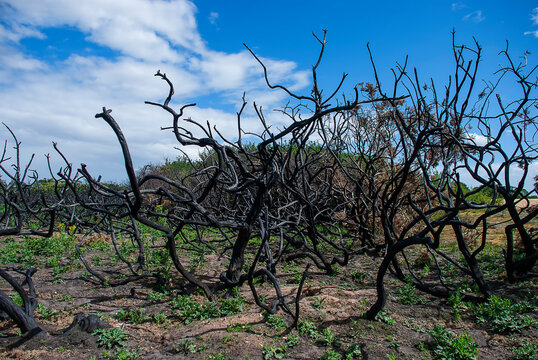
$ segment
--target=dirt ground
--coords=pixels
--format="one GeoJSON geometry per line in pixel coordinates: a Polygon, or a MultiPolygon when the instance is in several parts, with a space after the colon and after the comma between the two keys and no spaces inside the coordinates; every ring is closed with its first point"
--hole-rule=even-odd
{"type": "MultiPolygon", "coordinates": [[[[362,349],[348,359],[408,359],[431,359],[435,343],[429,332],[437,323],[458,334],[468,334],[478,344],[478,359],[514,359],[513,348],[524,342],[534,342],[538,339],[537,314],[533,312],[534,326],[518,332],[499,334],[488,328],[488,324],[477,322],[470,313],[463,311],[460,319],[454,314],[454,309],[447,301],[416,292],[418,303],[410,305],[401,301],[401,290],[404,285],[389,274],[384,281],[390,294],[385,311],[378,321],[367,321],[359,317],[375,300],[375,271],[380,260],[365,256],[356,256],[350,265],[331,276],[314,270],[308,275],[302,294],[300,311],[301,319],[314,323],[320,334],[328,335],[317,339],[290,327],[291,317],[280,311],[277,318],[286,322],[274,321],[255,304],[249,287],[245,285],[238,290],[245,302],[243,311],[229,316],[185,322],[170,304],[181,292],[180,282],[172,282],[169,292],[157,293],[151,280],[140,281],[117,287],[98,285],[80,268],[59,275],[49,266],[42,266],[33,277],[38,294],[37,301],[52,311],[48,313],[37,312],[37,318],[49,334],[57,334],[69,325],[77,313],[96,314],[115,328],[121,329],[128,334],[124,347],[107,348],[98,345],[97,336],[76,330],[67,336],[37,336],[22,343],[14,323],[8,320],[0,321],[0,359],[32,359],[223,359],[256,359],[273,358],[296,359],[337,359],[338,353],[344,358],[352,346],[362,349]],[[139,310],[147,318],[139,323],[119,318],[117,314],[122,311],[139,310]],[[153,320],[159,313],[164,314],[160,322],[153,320]]],[[[532,279],[519,286],[506,283],[501,276],[491,285],[495,294],[517,301],[526,301],[538,306],[538,283],[532,279]]],[[[297,274],[284,267],[279,276],[283,294],[292,303],[297,290],[297,274]]],[[[211,254],[205,263],[198,268],[197,273],[214,279],[222,268],[223,260],[211,254]]],[[[267,284],[259,284],[258,288],[262,296],[273,297],[275,291],[267,284]]],[[[191,297],[201,304],[206,300],[196,290],[191,297]]],[[[305,261],[297,264],[297,268],[304,269],[305,261]]],[[[2,283],[2,289],[7,291],[7,286],[2,283]]]]}

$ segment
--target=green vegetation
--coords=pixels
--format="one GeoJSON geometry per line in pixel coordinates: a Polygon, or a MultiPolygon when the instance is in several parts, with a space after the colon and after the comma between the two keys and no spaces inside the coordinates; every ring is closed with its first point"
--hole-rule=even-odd
{"type": "Polygon", "coordinates": [[[267,326],[274,330],[278,332],[283,331],[286,327],[287,326],[286,322],[283,318],[278,315],[274,314],[269,314],[265,316],[265,322],[267,326]]]}
{"type": "Polygon", "coordinates": [[[108,349],[110,349],[117,346],[121,347],[125,345],[125,341],[129,336],[126,332],[121,329],[115,328],[107,328],[103,329],[97,329],[91,333],[98,338],[96,340],[99,346],[102,346],[108,349]]]}
{"type": "Polygon", "coordinates": [[[478,350],[478,346],[470,336],[464,333],[460,335],[455,334],[444,327],[436,324],[433,329],[429,333],[435,341],[432,351],[434,360],[472,360],[477,358],[478,350]]]}
{"type": "Polygon", "coordinates": [[[337,343],[337,338],[333,332],[328,328],[324,328],[319,334],[317,342],[323,346],[333,346],[337,343]]]}
{"type": "Polygon", "coordinates": [[[151,317],[145,315],[143,310],[140,308],[136,308],[138,309],[126,310],[122,309],[113,317],[121,321],[126,321],[131,322],[136,324],[140,324],[147,321],[151,320],[151,317]]]}
{"type": "Polygon", "coordinates": [[[534,325],[534,320],[528,315],[522,315],[534,310],[534,307],[527,303],[513,304],[510,299],[496,297],[492,295],[486,303],[480,304],[475,307],[472,312],[478,322],[487,324],[490,330],[501,333],[515,332],[519,332],[534,325]]]}
{"type": "MultiPolygon", "coordinates": [[[[74,236],[69,235],[65,233],[59,232],[48,238],[25,236],[21,236],[19,241],[9,237],[3,240],[3,246],[0,255],[0,264],[4,265],[11,264],[19,264],[24,267],[37,266],[39,262],[38,258],[46,258],[42,263],[51,267],[58,267],[60,258],[58,257],[63,255],[68,257],[69,259],[73,259],[77,257],[74,246],[76,241],[74,236]]],[[[69,271],[69,267],[62,272],[69,271]]]]}
{"type": "Polygon", "coordinates": [[[201,320],[213,318],[229,316],[244,310],[244,300],[242,297],[238,296],[228,299],[219,299],[217,302],[207,301],[199,303],[190,296],[184,295],[179,295],[170,302],[173,309],[177,310],[176,316],[186,324],[190,323],[195,320],[201,320]]]}
{"type": "Polygon", "coordinates": [[[342,355],[334,350],[332,349],[327,349],[322,355],[320,358],[320,360],[340,360],[342,359],[342,355]]]}
{"type": "Polygon", "coordinates": [[[209,355],[208,356],[203,358],[205,360],[230,360],[230,358],[228,355],[221,353],[218,353],[209,355]]]}
{"type": "Polygon", "coordinates": [[[425,303],[427,300],[423,297],[417,295],[416,289],[412,282],[408,280],[405,285],[398,289],[399,296],[398,294],[398,299],[402,304],[407,305],[415,305],[425,303]]]}
{"type": "Polygon", "coordinates": [[[511,349],[515,355],[515,359],[522,360],[534,360],[538,359],[538,342],[534,341],[523,341],[518,346],[511,349]]]}
{"type": "Polygon", "coordinates": [[[191,354],[198,353],[202,353],[208,347],[204,345],[200,345],[195,341],[191,339],[182,339],[178,342],[174,342],[174,350],[178,353],[182,353],[186,355],[191,354]]]}
{"type": "Polygon", "coordinates": [[[58,310],[51,309],[46,306],[42,304],[38,304],[36,311],[41,317],[42,320],[48,321],[58,314],[58,310]]]}
{"type": "Polygon", "coordinates": [[[381,311],[376,315],[375,320],[389,325],[393,325],[394,324],[394,320],[390,317],[390,314],[386,311],[381,311]]]}
{"type": "Polygon", "coordinates": [[[347,348],[345,354],[345,359],[348,360],[362,360],[363,358],[362,352],[360,346],[356,343],[351,343],[347,348]]]}
{"type": "Polygon", "coordinates": [[[308,337],[313,340],[317,340],[320,336],[317,326],[312,322],[307,320],[299,320],[297,325],[297,329],[300,334],[308,337]]]}
{"type": "Polygon", "coordinates": [[[123,348],[119,348],[116,352],[111,352],[107,350],[104,350],[103,355],[105,358],[113,360],[133,360],[138,359],[141,355],[138,349],[131,351],[128,350],[123,348]]]}
{"type": "Polygon", "coordinates": [[[270,345],[264,344],[262,350],[262,352],[264,359],[285,359],[288,353],[287,346],[286,344],[270,345]]]}
{"type": "Polygon", "coordinates": [[[291,333],[284,337],[284,339],[288,347],[292,348],[300,344],[301,342],[301,338],[296,335],[292,333],[291,333]]]}
{"type": "Polygon", "coordinates": [[[229,332],[253,332],[253,328],[251,324],[234,324],[229,326],[228,325],[227,330],[229,332]]]}

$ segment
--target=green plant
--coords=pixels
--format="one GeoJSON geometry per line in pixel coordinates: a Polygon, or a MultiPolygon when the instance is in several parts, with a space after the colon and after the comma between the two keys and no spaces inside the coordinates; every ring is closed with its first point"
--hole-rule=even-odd
{"type": "Polygon", "coordinates": [[[472,360],[477,358],[478,351],[478,347],[476,343],[469,335],[464,333],[460,335],[455,334],[444,327],[436,324],[433,329],[428,332],[436,342],[433,347],[433,360],[472,360]]]}
{"type": "Polygon", "coordinates": [[[122,348],[113,353],[109,352],[110,351],[105,350],[103,355],[106,357],[110,359],[119,360],[133,360],[138,359],[141,355],[138,349],[134,351],[130,351],[126,349],[122,348]]]}
{"type": "Polygon", "coordinates": [[[292,348],[300,344],[301,340],[300,337],[292,333],[291,333],[284,337],[284,339],[285,341],[288,346],[292,348]]]}
{"type": "Polygon", "coordinates": [[[53,309],[51,309],[46,306],[42,304],[38,304],[36,311],[39,315],[40,313],[41,318],[46,321],[50,320],[55,316],[57,315],[58,311],[53,309]]]}
{"type": "Polygon", "coordinates": [[[478,323],[486,323],[492,331],[503,333],[512,332],[519,332],[534,325],[534,321],[529,315],[521,315],[534,309],[528,303],[512,304],[511,299],[504,299],[496,296],[491,296],[486,303],[479,304],[473,309],[473,313],[478,323]]]}
{"type": "Polygon", "coordinates": [[[274,314],[268,314],[265,318],[265,322],[267,326],[279,332],[284,330],[286,327],[286,322],[283,318],[278,315],[274,314]]]}
{"type": "Polygon", "coordinates": [[[417,332],[422,333],[426,332],[423,326],[417,323],[415,319],[413,318],[405,318],[403,324],[405,326],[417,332]]]}
{"type": "Polygon", "coordinates": [[[330,349],[327,349],[322,355],[319,359],[322,360],[340,360],[342,359],[342,355],[334,350],[330,349]]]}
{"type": "Polygon", "coordinates": [[[244,299],[239,296],[229,299],[221,299],[217,302],[207,301],[201,304],[197,302],[189,296],[185,295],[179,295],[171,301],[172,308],[178,310],[177,315],[179,319],[187,324],[195,320],[201,320],[220,317],[229,316],[244,310],[244,299]]]}
{"type": "Polygon", "coordinates": [[[187,324],[188,324],[195,320],[200,320],[207,319],[213,317],[218,317],[218,313],[214,306],[207,306],[204,304],[199,304],[193,299],[189,296],[185,295],[179,295],[172,300],[171,304],[172,308],[178,310],[177,317],[182,321],[187,324]]]}
{"type": "Polygon", "coordinates": [[[244,311],[245,307],[244,308],[245,300],[238,294],[236,288],[236,293],[233,298],[225,299],[219,299],[220,311],[220,316],[229,316],[244,311]]]}
{"type": "Polygon", "coordinates": [[[286,357],[287,353],[287,348],[286,344],[272,345],[263,344],[262,352],[264,359],[283,359],[286,357]]]}
{"type": "Polygon", "coordinates": [[[345,354],[345,359],[348,360],[362,360],[363,358],[362,351],[360,347],[357,343],[353,343],[347,347],[345,354]]]}
{"type": "Polygon", "coordinates": [[[169,294],[168,292],[163,292],[155,291],[149,294],[148,294],[146,298],[148,301],[155,302],[164,300],[169,294]]]}
{"type": "Polygon", "coordinates": [[[10,297],[16,305],[21,306],[23,305],[23,301],[21,296],[17,293],[13,293],[15,294],[11,294],[10,297]]]}
{"type": "Polygon", "coordinates": [[[321,332],[317,339],[318,343],[319,343],[324,346],[331,346],[335,344],[337,339],[333,332],[328,328],[324,328],[321,332]]]}
{"type": "Polygon", "coordinates": [[[163,311],[162,311],[152,315],[153,321],[158,325],[163,325],[168,323],[168,321],[166,315],[163,311]]]}
{"type": "Polygon", "coordinates": [[[206,349],[206,345],[199,345],[196,341],[189,339],[182,339],[178,342],[174,343],[174,350],[180,353],[184,353],[186,355],[194,353],[198,353],[202,352],[206,349]]]}
{"type": "Polygon", "coordinates": [[[511,348],[511,350],[515,355],[515,359],[522,360],[534,360],[538,359],[538,342],[534,341],[535,342],[529,341],[519,342],[519,346],[511,348]]]}
{"type": "Polygon", "coordinates": [[[141,308],[136,308],[138,309],[126,310],[122,309],[113,317],[121,321],[126,321],[138,324],[140,324],[146,321],[150,320],[150,317],[146,316],[141,308]]]}
{"type": "Polygon", "coordinates": [[[204,357],[204,360],[229,360],[230,358],[228,355],[220,353],[215,353],[217,354],[213,354],[206,356],[208,357],[204,357]]]}
{"type": "Polygon", "coordinates": [[[229,332],[253,332],[253,328],[251,324],[234,324],[229,326],[228,325],[227,330],[229,332]]]}
{"type": "Polygon", "coordinates": [[[323,304],[326,299],[324,298],[322,298],[314,297],[313,307],[319,310],[320,309],[322,308],[323,304]]]}
{"type": "Polygon", "coordinates": [[[375,316],[375,320],[378,321],[382,322],[389,325],[393,325],[394,324],[394,320],[390,317],[389,313],[385,311],[381,311],[375,316]]]}
{"type": "Polygon", "coordinates": [[[125,345],[125,339],[127,339],[129,335],[121,329],[115,328],[106,328],[102,329],[97,329],[91,333],[92,335],[97,336],[97,342],[99,346],[103,346],[109,349],[113,348],[115,346],[121,347],[125,345]]]}
{"type": "Polygon", "coordinates": [[[398,289],[399,294],[398,298],[401,303],[405,305],[415,305],[424,303],[426,301],[424,297],[418,296],[416,295],[416,291],[415,287],[411,281],[407,281],[406,284],[398,289]]]}
{"type": "Polygon", "coordinates": [[[389,341],[389,348],[396,350],[399,349],[401,345],[398,343],[394,337],[389,335],[389,336],[386,337],[386,340],[389,341]]]}
{"type": "Polygon", "coordinates": [[[366,273],[358,270],[357,269],[353,269],[350,274],[351,279],[359,283],[364,283],[364,282],[366,278],[366,273]]]}
{"type": "Polygon", "coordinates": [[[297,329],[299,333],[308,337],[314,340],[318,339],[320,335],[316,325],[312,322],[307,320],[299,320],[297,325],[297,329]]]}
{"type": "Polygon", "coordinates": [[[63,295],[57,300],[62,301],[70,301],[74,300],[73,296],[66,294],[64,295],[63,295]]]}
{"type": "Polygon", "coordinates": [[[450,294],[449,298],[448,298],[447,302],[452,308],[452,312],[454,317],[456,321],[460,321],[462,312],[466,311],[469,307],[468,303],[463,301],[464,296],[461,289],[458,289],[450,294]]]}

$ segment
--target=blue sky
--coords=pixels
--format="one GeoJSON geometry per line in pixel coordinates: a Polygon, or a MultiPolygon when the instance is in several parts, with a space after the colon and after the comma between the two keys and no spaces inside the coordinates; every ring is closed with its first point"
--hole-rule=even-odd
{"type": "MultiPolygon", "coordinates": [[[[286,123],[278,113],[269,111],[282,105],[286,98],[282,92],[271,91],[264,87],[261,70],[242,45],[246,43],[267,63],[272,80],[286,84],[298,92],[309,93],[310,69],[320,49],[310,33],[328,29],[328,43],[319,78],[323,88],[332,89],[344,71],[350,74],[343,91],[349,93],[356,83],[373,79],[366,46],[369,41],[383,81],[389,81],[390,68],[409,55],[409,64],[416,67],[425,79],[432,78],[442,85],[454,67],[451,52],[451,30],[455,29],[457,42],[470,44],[475,36],[483,48],[484,56],[480,77],[488,79],[503,61],[498,55],[509,40],[510,52],[517,57],[530,50],[528,61],[535,65],[538,54],[538,3],[534,1],[332,1],[272,1],[100,0],[0,0],[0,119],[20,137],[25,159],[35,152],[34,168],[46,176],[44,154],[53,152],[51,142],[55,140],[75,166],[86,162],[91,173],[115,181],[125,180],[120,150],[111,130],[94,116],[104,106],[113,109],[113,114],[126,134],[136,166],[163,162],[165,158],[173,159],[179,154],[172,133],[160,131],[160,127],[169,125],[170,119],[160,110],[143,104],[144,100],[160,101],[167,91],[165,85],[152,76],[158,68],[167,73],[176,85],[176,104],[198,102],[198,108],[189,109],[188,116],[215,124],[227,136],[233,139],[235,132],[235,114],[244,90],[249,102],[255,101],[266,109],[268,120],[279,127],[286,123]]],[[[248,130],[259,131],[260,126],[249,106],[243,122],[248,130]]],[[[53,157],[54,167],[62,166],[57,156],[53,157]]],[[[1,129],[2,139],[8,138],[7,130],[1,129]]],[[[184,149],[195,156],[197,149],[184,149]]],[[[538,174],[538,168],[534,165],[532,174],[538,174]]]]}

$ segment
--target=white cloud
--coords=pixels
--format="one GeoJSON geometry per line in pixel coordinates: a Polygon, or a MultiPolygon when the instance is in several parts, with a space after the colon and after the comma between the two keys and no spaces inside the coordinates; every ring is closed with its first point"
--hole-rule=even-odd
{"type": "Polygon", "coordinates": [[[209,16],[209,20],[211,24],[215,25],[218,18],[219,18],[219,14],[216,12],[211,12],[209,16]]]}
{"type": "Polygon", "coordinates": [[[466,8],[466,5],[462,3],[456,2],[457,3],[452,3],[451,5],[451,9],[454,11],[460,10],[466,8]]]}
{"type": "MultiPolygon", "coordinates": [[[[533,14],[532,12],[531,19],[532,21],[534,26],[538,25],[538,7],[537,7],[533,9],[533,14]]],[[[528,31],[524,32],[524,35],[533,35],[533,36],[538,38],[538,30],[533,30],[535,31],[528,31]]]]}
{"type": "MultiPolygon", "coordinates": [[[[505,185],[505,174],[508,173],[509,175],[510,186],[517,186],[523,177],[523,170],[515,164],[511,164],[508,168],[504,163],[495,162],[487,165],[490,171],[497,172],[503,165],[503,167],[497,179],[503,185],[505,185]]],[[[534,188],[534,179],[538,174],[538,162],[534,162],[529,164],[527,177],[525,177],[524,188],[529,191],[534,188]]],[[[471,187],[479,186],[479,183],[465,170],[460,168],[459,174],[462,182],[471,187]]],[[[488,179],[487,175],[483,168],[479,167],[478,174],[486,179],[488,179]]],[[[469,164],[473,170],[474,168],[474,163],[469,164]]]]}
{"type": "Polygon", "coordinates": [[[469,133],[468,135],[467,133],[467,138],[465,139],[464,140],[477,146],[485,146],[488,142],[491,139],[486,136],[479,134],[473,133],[469,133]]]}
{"type": "MultiPolygon", "coordinates": [[[[175,89],[174,103],[178,108],[199,96],[211,97],[211,106],[217,107],[219,102],[239,104],[243,91],[247,91],[247,98],[269,109],[279,106],[283,98],[283,92],[267,90],[263,77],[262,69],[247,51],[228,53],[214,51],[199,35],[196,20],[196,7],[188,0],[95,0],[82,2],[66,0],[6,0],[0,6],[0,18],[5,26],[0,26],[0,118],[17,134],[26,154],[36,153],[37,158],[33,165],[46,175],[43,154],[54,152],[50,141],[56,141],[64,153],[76,167],[83,161],[94,175],[103,174],[105,179],[120,180],[126,178],[122,164],[121,152],[113,133],[103,121],[93,117],[104,106],[113,109],[113,115],[125,132],[136,167],[161,162],[167,157],[173,159],[180,153],[173,147],[179,145],[171,133],[160,131],[161,127],[170,125],[171,118],[164,110],[144,104],[144,100],[162,101],[169,92],[166,83],[152,75],[159,69],[173,81],[175,89]],[[83,32],[91,49],[93,43],[114,50],[121,55],[109,58],[94,56],[87,56],[88,52],[75,53],[62,60],[41,60],[28,55],[18,41],[31,37],[46,41],[43,29],[67,26],[83,32]]],[[[202,102],[198,108],[189,108],[185,114],[205,124],[206,119],[217,126],[227,138],[234,139],[237,135],[236,113],[205,106],[202,102]]],[[[294,90],[300,90],[308,84],[308,71],[298,71],[294,62],[261,58],[267,65],[272,81],[284,83],[294,90]]],[[[245,111],[242,123],[246,130],[260,132],[261,127],[250,105],[245,111]]],[[[189,154],[196,154],[199,149],[185,149],[189,154]]],[[[8,138],[8,132],[1,131],[2,139],[8,138]]],[[[54,161],[55,166],[62,166],[57,156],[54,161]]],[[[276,115],[270,117],[279,120],[276,115]]]]}
{"type": "Polygon", "coordinates": [[[538,25],[538,7],[536,7],[533,11],[533,15],[532,13],[531,18],[532,20],[534,25],[538,25]]]}
{"type": "Polygon", "coordinates": [[[483,16],[482,11],[483,10],[476,10],[464,16],[463,19],[465,21],[471,21],[477,23],[479,23],[485,20],[485,16],[483,16]]]}

